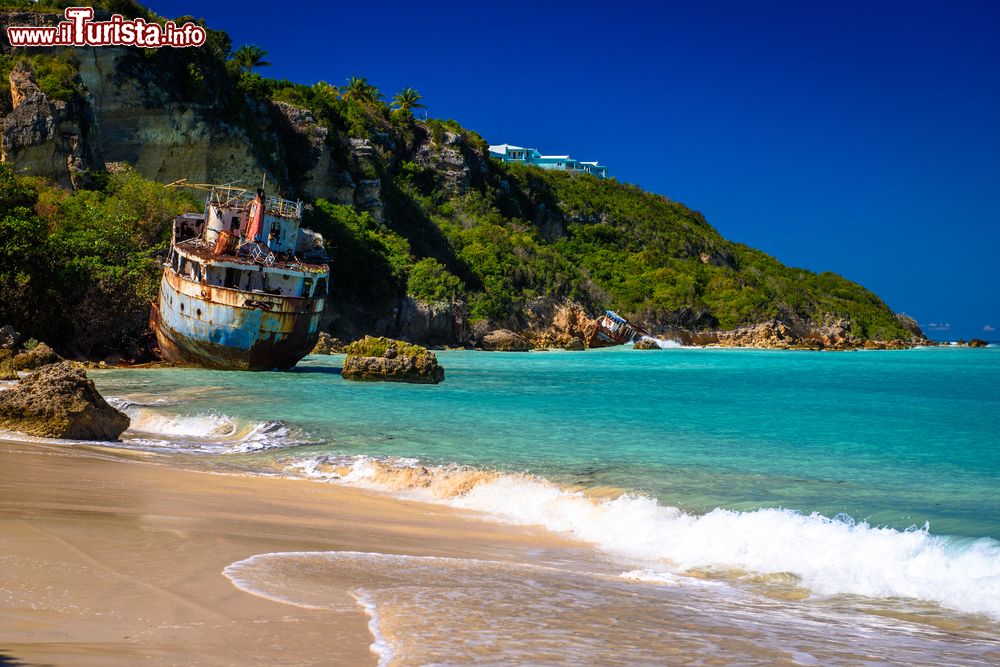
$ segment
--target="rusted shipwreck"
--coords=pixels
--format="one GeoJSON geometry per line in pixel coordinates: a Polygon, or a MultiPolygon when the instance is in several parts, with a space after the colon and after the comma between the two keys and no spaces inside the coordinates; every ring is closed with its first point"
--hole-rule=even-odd
{"type": "Polygon", "coordinates": [[[603,347],[626,344],[647,334],[613,311],[607,310],[604,314],[597,318],[591,328],[586,342],[588,347],[603,347]]]}
{"type": "Polygon", "coordinates": [[[174,363],[220,369],[243,370],[281,370],[291,368],[312,349],[318,338],[318,327],[329,285],[328,260],[320,234],[301,228],[302,203],[240,189],[212,187],[203,214],[186,214],[175,218],[170,251],[163,270],[158,301],[152,305],[151,324],[164,359],[174,363]]]}

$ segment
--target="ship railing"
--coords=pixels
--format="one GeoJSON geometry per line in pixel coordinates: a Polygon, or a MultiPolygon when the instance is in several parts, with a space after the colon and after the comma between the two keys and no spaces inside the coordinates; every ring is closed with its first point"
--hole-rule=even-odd
{"type": "MultiPolygon", "coordinates": [[[[166,187],[182,187],[210,191],[208,203],[214,203],[222,208],[231,207],[244,207],[255,198],[256,192],[245,188],[239,187],[232,183],[221,185],[190,183],[184,178],[166,185],[166,187]]],[[[301,219],[303,208],[303,202],[288,200],[275,196],[267,196],[264,201],[266,213],[281,217],[301,219]]]]}
{"type": "MultiPolygon", "coordinates": [[[[220,187],[212,190],[212,198],[220,207],[244,207],[256,198],[256,194],[250,190],[220,187]]],[[[264,200],[265,213],[279,217],[301,219],[303,205],[301,201],[294,201],[275,196],[266,196],[264,200]]]]}
{"type": "Polygon", "coordinates": [[[267,196],[265,204],[265,209],[269,212],[280,217],[301,218],[302,212],[302,201],[295,202],[272,196],[267,196]]]}
{"type": "Polygon", "coordinates": [[[238,253],[247,255],[255,262],[267,266],[273,266],[276,260],[276,255],[264,244],[251,242],[243,245],[238,249],[238,253]]]}

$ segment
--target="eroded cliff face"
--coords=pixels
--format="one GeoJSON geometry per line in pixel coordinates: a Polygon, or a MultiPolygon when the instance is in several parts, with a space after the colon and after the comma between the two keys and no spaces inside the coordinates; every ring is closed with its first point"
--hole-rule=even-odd
{"type": "Polygon", "coordinates": [[[118,164],[129,164],[145,177],[165,184],[184,179],[191,183],[237,183],[249,187],[264,180],[285,194],[309,199],[320,198],[370,212],[379,225],[385,222],[388,207],[380,179],[357,176],[376,171],[374,166],[407,159],[441,173],[443,181],[455,192],[463,192],[473,179],[488,172],[485,156],[470,149],[457,134],[447,133],[441,145],[435,144],[426,129],[417,126],[411,146],[396,146],[388,136],[374,139],[347,138],[318,123],[311,111],[282,102],[261,102],[241,96],[242,123],[227,118],[227,112],[213,105],[185,101],[176,90],[165,88],[141,55],[127,49],[106,47],[77,49],[80,94],[67,102],[51,99],[41,91],[30,68],[20,63],[10,75],[11,104],[1,119],[3,156],[18,172],[45,177],[68,187],[81,186],[87,171],[101,171],[118,164]]]}
{"type": "Polygon", "coordinates": [[[204,106],[180,103],[171,92],[162,89],[133,64],[137,54],[121,48],[77,49],[80,92],[68,101],[52,100],[41,91],[30,68],[19,62],[10,75],[11,110],[3,119],[3,160],[12,164],[17,171],[45,177],[68,187],[79,185],[85,171],[102,171],[108,163],[129,163],[145,177],[166,183],[185,178],[192,182],[222,183],[235,181],[258,182],[267,170],[256,157],[244,129],[217,121],[204,106]]]}
{"type": "Polygon", "coordinates": [[[90,115],[78,100],[64,101],[52,100],[41,91],[29,69],[20,63],[14,67],[9,77],[11,110],[2,119],[3,135],[0,144],[0,159],[14,164],[17,169],[26,173],[45,176],[67,187],[82,185],[93,162],[91,143],[92,124],[90,115]]]}
{"type": "MultiPolygon", "coordinates": [[[[166,183],[182,179],[197,183],[259,182],[267,170],[254,155],[245,129],[217,121],[211,109],[202,105],[180,103],[173,91],[165,90],[142,67],[135,64],[136,54],[128,50],[115,48],[91,48],[79,50],[79,74],[83,87],[87,110],[93,118],[90,146],[95,162],[91,167],[100,171],[106,163],[124,162],[131,165],[147,178],[166,183]]],[[[268,173],[272,181],[277,175],[268,173]]]]}
{"type": "MultiPolygon", "coordinates": [[[[129,164],[145,177],[165,184],[186,178],[191,183],[237,183],[250,187],[266,179],[270,186],[290,196],[320,198],[370,211],[381,224],[385,208],[379,179],[352,177],[364,162],[380,158],[366,140],[349,140],[318,124],[310,111],[281,102],[260,102],[237,92],[234,99],[222,100],[209,94],[210,103],[191,101],[176,85],[176,78],[165,77],[154,59],[136,49],[103,47],[74,49],[73,56],[78,72],[77,91],[69,101],[53,100],[39,88],[34,72],[22,62],[9,74],[10,94],[0,99],[1,158],[21,173],[45,177],[69,188],[82,185],[87,171],[104,171],[108,165],[129,164]]],[[[52,18],[20,13],[0,15],[0,29],[11,24],[42,25],[52,18]]]]}

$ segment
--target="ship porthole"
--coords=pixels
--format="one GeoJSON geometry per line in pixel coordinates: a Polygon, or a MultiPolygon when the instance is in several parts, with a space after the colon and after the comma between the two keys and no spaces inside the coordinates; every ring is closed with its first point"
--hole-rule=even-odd
{"type": "Polygon", "coordinates": [[[184,305],[182,302],[180,305],[180,311],[183,312],[184,310],[184,305]]]}
{"type": "Polygon", "coordinates": [[[200,318],[202,314],[202,312],[200,308],[196,310],[196,313],[198,318],[200,318]]]}

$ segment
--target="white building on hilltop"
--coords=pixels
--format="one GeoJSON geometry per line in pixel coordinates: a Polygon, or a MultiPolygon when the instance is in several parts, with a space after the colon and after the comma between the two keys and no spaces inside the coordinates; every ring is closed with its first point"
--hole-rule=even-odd
{"type": "Polygon", "coordinates": [[[505,162],[517,162],[548,169],[587,173],[603,179],[608,177],[608,168],[595,162],[584,162],[576,160],[567,155],[541,155],[539,151],[533,148],[528,148],[507,144],[489,145],[490,156],[505,162]]]}

